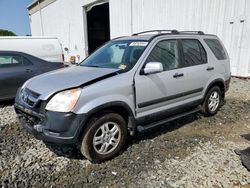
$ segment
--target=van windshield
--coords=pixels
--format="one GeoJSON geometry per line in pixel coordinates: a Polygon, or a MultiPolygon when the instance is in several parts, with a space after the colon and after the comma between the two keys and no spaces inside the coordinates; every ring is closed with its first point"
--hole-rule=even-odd
{"type": "Polygon", "coordinates": [[[110,68],[119,69],[125,71],[132,69],[142,54],[148,43],[148,41],[137,41],[125,40],[121,41],[120,40],[116,41],[111,41],[107,43],[92,54],[81,63],[80,66],[96,67],[105,68],[110,68]]]}

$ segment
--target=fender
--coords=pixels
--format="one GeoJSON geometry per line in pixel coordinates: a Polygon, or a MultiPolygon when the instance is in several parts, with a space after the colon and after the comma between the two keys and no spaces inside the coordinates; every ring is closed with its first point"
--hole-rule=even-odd
{"type": "Polygon", "coordinates": [[[206,87],[206,89],[203,97],[204,99],[207,92],[208,92],[212,85],[214,85],[214,84],[219,82],[219,83],[223,84],[223,87],[224,91],[222,91],[224,96],[225,92],[225,83],[223,79],[222,78],[218,78],[214,80],[206,87]]]}
{"type": "Polygon", "coordinates": [[[94,108],[87,113],[87,116],[90,116],[106,108],[113,107],[121,107],[126,110],[129,115],[130,116],[134,117],[133,111],[132,110],[129,106],[129,105],[122,101],[111,101],[113,102],[108,102],[94,108]]]}
{"type": "Polygon", "coordinates": [[[99,112],[101,113],[103,109],[105,109],[113,107],[120,107],[124,109],[128,114],[128,129],[130,133],[131,136],[135,134],[136,127],[136,123],[134,115],[132,110],[129,106],[129,105],[122,101],[111,101],[113,102],[108,102],[98,106],[92,109],[88,112],[82,115],[85,117],[83,125],[82,123],[78,132],[78,137],[83,134],[85,128],[88,122],[93,115],[99,112]]]}

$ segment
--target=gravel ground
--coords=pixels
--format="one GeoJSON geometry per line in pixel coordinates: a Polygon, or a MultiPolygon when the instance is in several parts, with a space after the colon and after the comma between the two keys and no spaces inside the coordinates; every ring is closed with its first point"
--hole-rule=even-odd
{"type": "Polygon", "coordinates": [[[226,103],[217,115],[209,118],[205,118],[198,114],[191,115],[173,122],[163,125],[162,127],[129,139],[126,149],[119,156],[114,159],[98,165],[92,164],[82,157],[76,148],[49,145],[35,139],[24,130],[17,121],[12,105],[8,105],[4,107],[0,108],[0,186],[5,187],[118,187],[236,187],[250,187],[250,173],[242,165],[239,157],[234,153],[234,149],[244,149],[250,146],[250,143],[241,138],[240,134],[250,133],[250,81],[237,79],[233,79],[230,90],[227,94],[226,99],[226,103]]]}

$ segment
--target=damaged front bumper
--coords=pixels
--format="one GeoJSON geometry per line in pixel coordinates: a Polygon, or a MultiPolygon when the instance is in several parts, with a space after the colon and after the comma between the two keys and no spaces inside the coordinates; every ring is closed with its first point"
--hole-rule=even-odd
{"type": "Polygon", "coordinates": [[[78,115],[71,112],[69,113],[65,113],[48,111],[44,111],[44,114],[36,112],[28,107],[27,107],[16,102],[14,106],[17,115],[23,127],[36,138],[43,141],[48,142],[62,144],[76,144],[79,140],[82,130],[84,123],[85,125],[86,115],[83,114],[78,115]]]}

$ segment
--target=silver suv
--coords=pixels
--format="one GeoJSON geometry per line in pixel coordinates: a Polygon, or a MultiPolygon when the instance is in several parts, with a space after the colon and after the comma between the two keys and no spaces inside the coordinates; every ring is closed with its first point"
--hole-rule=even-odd
{"type": "Polygon", "coordinates": [[[231,74],[228,54],[217,36],[205,34],[201,32],[185,32],[161,30],[138,33],[128,37],[122,37],[111,40],[88,57],[80,65],[46,73],[28,80],[19,90],[15,102],[15,110],[24,127],[37,138],[47,142],[78,145],[83,155],[92,162],[98,163],[109,159],[117,155],[124,145],[128,136],[146,130],[192,113],[200,111],[206,116],[210,116],[216,114],[224,99],[225,93],[229,87],[231,74]]]}

